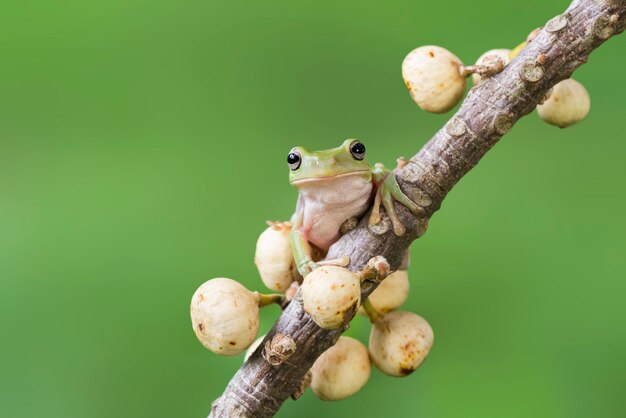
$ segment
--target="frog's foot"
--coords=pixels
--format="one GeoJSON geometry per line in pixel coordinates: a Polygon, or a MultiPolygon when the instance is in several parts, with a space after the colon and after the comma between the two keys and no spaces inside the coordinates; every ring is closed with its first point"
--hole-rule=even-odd
{"type": "Polygon", "coordinates": [[[354,217],[352,217],[344,221],[340,227],[340,235],[344,235],[348,232],[355,228],[358,224],[358,218],[354,217]]]}
{"type": "Polygon", "coordinates": [[[319,266],[319,264],[310,260],[307,260],[297,266],[298,271],[302,277],[305,277],[319,266]]]}
{"type": "Polygon", "coordinates": [[[374,201],[371,214],[369,220],[369,224],[371,225],[375,225],[379,223],[381,219],[380,215],[381,195],[380,189],[377,189],[375,195],[374,201]]]}
{"type": "Polygon", "coordinates": [[[347,267],[350,263],[350,258],[347,256],[341,256],[341,257],[334,259],[319,261],[317,264],[320,266],[326,265],[330,265],[342,267],[347,267]]]}
{"type": "Polygon", "coordinates": [[[304,277],[320,266],[327,266],[329,265],[343,267],[347,267],[350,263],[350,258],[347,256],[342,256],[335,259],[316,261],[318,262],[307,261],[298,266],[298,270],[300,274],[304,277]]]}
{"type": "Polygon", "coordinates": [[[385,209],[393,225],[394,233],[398,236],[404,235],[406,229],[400,220],[394,207],[393,201],[395,200],[406,207],[416,216],[418,216],[423,213],[423,209],[402,192],[394,174],[384,169],[374,173],[376,178],[380,182],[376,192],[371,216],[369,222],[371,226],[380,222],[380,208],[381,202],[385,209]]]}

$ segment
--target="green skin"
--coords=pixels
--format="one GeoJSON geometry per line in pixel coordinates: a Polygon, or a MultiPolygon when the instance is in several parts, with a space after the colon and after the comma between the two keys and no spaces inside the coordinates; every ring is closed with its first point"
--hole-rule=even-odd
{"type": "MultiPolygon", "coordinates": [[[[378,224],[380,220],[380,205],[382,204],[392,223],[395,235],[402,236],[405,232],[405,228],[399,219],[393,205],[394,200],[405,206],[415,215],[422,213],[422,209],[402,192],[394,175],[381,164],[370,165],[362,155],[355,156],[351,150],[357,140],[347,139],[340,147],[319,151],[310,151],[299,146],[291,150],[301,158],[297,167],[291,165],[290,183],[299,189],[299,197],[296,211],[292,218],[293,226],[291,233],[292,251],[300,274],[304,277],[319,265],[313,261],[313,246],[324,252],[340,237],[341,225],[347,220],[360,217],[368,209],[373,197],[373,208],[369,220],[370,225],[378,224]]],[[[334,264],[345,264],[345,259],[334,264]]]]}

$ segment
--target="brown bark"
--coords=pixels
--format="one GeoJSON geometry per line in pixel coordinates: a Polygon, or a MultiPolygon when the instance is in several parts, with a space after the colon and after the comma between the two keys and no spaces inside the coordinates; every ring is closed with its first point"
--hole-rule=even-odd
{"type": "MultiPolygon", "coordinates": [[[[626,0],[575,0],[564,13],[550,20],[536,38],[500,73],[483,81],[479,86],[472,89],[458,111],[434,137],[403,167],[394,172],[403,191],[424,208],[425,214],[418,219],[401,205],[395,204],[408,233],[401,237],[395,236],[386,218],[378,229],[369,228],[366,215],[355,229],[349,232],[330,248],[328,259],[346,255],[351,259],[350,270],[361,270],[370,258],[379,255],[386,257],[393,270],[399,266],[402,256],[412,241],[424,233],[430,216],[439,209],[443,199],[452,188],[519,119],[532,111],[550,89],[558,82],[571,76],[574,70],[586,62],[590,53],[610,37],[623,31],[626,26],[626,0]]],[[[297,298],[289,304],[266,337],[268,342],[277,334],[287,335],[295,342],[296,350],[288,359],[275,366],[267,362],[259,349],[238,371],[229,383],[222,396],[213,403],[210,417],[271,417],[277,412],[283,402],[298,389],[300,382],[319,355],[335,343],[343,330],[332,331],[321,329],[304,313],[301,301],[297,298]]],[[[363,300],[375,289],[375,283],[365,282],[363,288],[363,300]]]]}

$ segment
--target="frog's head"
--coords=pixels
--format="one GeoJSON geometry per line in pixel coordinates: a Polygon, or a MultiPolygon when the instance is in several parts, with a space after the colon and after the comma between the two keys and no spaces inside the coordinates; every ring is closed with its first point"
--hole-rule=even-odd
{"type": "Polygon", "coordinates": [[[369,165],[365,159],[365,147],[360,141],[353,139],[346,139],[341,146],[336,148],[318,151],[310,151],[302,147],[296,147],[292,149],[288,155],[287,161],[291,171],[289,178],[291,184],[297,187],[302,184],[316,181],[327,180],[342,176],[359,175],[367,175],[371,171],[369,165]]]}

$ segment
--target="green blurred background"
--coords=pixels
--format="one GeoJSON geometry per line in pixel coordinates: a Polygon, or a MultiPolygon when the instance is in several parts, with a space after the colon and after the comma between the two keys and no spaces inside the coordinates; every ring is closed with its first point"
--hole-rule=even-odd
{"type": "MultiPolygon", "coordinates": [[[[413,104],[401,80],[400,65],[407,51],[424,44],[444,45],[468,64],[488,48],[515,46],[531,30],[566,8],[568,1],[343,1],[252,1],[148,0],[4,1],[0,29],[0,417],[205,417],[243,358],[223,358],[206,351],[194,338],[188,312],[190,297],[200,283],[215,276],[233,277],[254,289],[263,289],[252,261],[255,242],[267,219],[286,219],[293,210],[296,193],[287,182],[286,152],[296,144],[319,148],[334,147],[347,137],[358,137],[367,144],[370,159],[392,165],[398,155],[412,155],[450,116],[425,114],[413,104]]],[[[618,417],[626,408],[625,388],[626,200],[624,193],[626,142],[624,137],[626,38],[620,37],[603,46],[575,76],[588,87],[593,105],[588,120],[564,131],[542,123],[535,114],[523,119],[455,189],[432,220],[429,233],[413,245],[409,309],[428,318],[437,339],[428,361],[412,376],[398,380],[374,371],[368,385],[357,395],[343,402],[323,403],[309,392],[297,402],[287,401],[278,416],[285,417],[618,417]]],[[[370,325],[358,317],[348,333],[366,342],[370,325]]],[[[261,333],[268,330],[279,312],[273,307],[263,312],[261,333]]]]}

